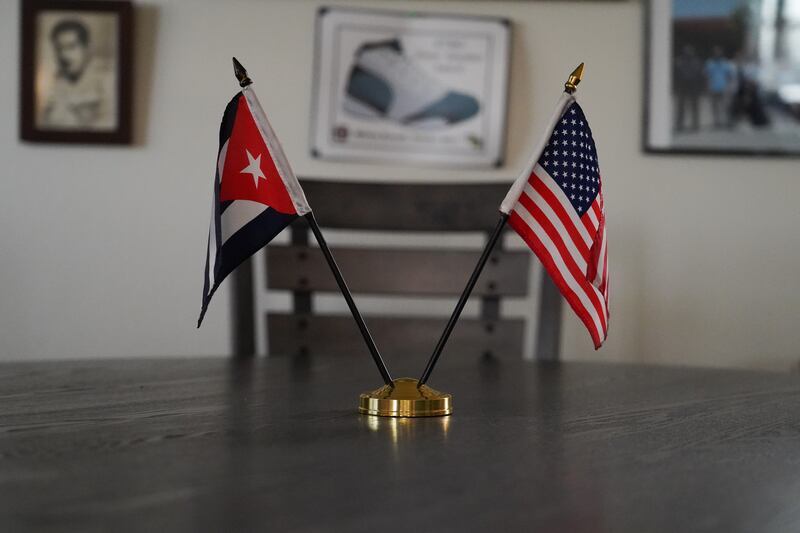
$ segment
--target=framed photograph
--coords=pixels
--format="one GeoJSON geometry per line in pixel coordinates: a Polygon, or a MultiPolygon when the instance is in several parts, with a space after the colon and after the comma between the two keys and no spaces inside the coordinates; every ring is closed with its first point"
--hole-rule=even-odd
{"type": "Polygon", "coordinates": [[[77,143],[107,143],[128,144],[131,139],[131,57],[132,7],[129,1],[22,0],[21,55],[20,136],[27,141],[77,143]]]}
{"type": "Polygon", "coordinates": [[[759,154],[787,155],[800,153],[800,0],[650,0],[646,16],[647,33],[644,148],[653,152],[759,154]]]}
{"type": "Polygon", "coordinates": [[[507,19],[339,8],[322,8],[318,11],[310,142],[313,155],[321,158],[416,164],[435,164],[459,167],[500,166],[503,162],[509,65],[510,25],[507,19]]]}

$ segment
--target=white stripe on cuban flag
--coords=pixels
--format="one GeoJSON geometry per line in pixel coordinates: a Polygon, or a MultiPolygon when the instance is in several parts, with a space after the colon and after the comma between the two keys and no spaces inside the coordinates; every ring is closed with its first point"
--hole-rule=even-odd
{"type": "Polygon", "coordinates": [[[223,244],[233,235],[243,227],[269,208],[262,203],[248,200],[236,200],[221,214],[220,221],[222,240],[223,244]]]}
{"type": "MultiPolygon", "coordinates": [[[[207,279],[209,288],[214,287],[214,274],[216,271],[217,251],[222,245],[222,241],[217,243],[217,237],[219,234],[216,227],[217,219],[215,215],[217,209],[219,209],[219,199],[216,193],[212,195],[212,207],[211,211],[212,215],[210,223],[208,253],[208,268],[207,279]]],[[[222,176],[229,144],[227,139],[220,149],[217,165],[217,174],[214,178],[215,185],[222,176]]]]}

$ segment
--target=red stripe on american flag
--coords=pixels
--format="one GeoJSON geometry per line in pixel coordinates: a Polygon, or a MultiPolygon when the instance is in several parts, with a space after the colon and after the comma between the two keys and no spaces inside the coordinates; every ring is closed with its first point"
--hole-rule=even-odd
{"type": "Polygon", "coordinates": [[[587,274],[587,279],[595,286],[599,288],[603,276],[602,265],[602,255],[605,251],[603,247],[603,239],[604,229],[601,221],[601,226],[595,237],[595,243],[592,249],[591,257],[588,263],[587,274]]]}
{"type": "MultiPolygon", "coordinates": [[[[606,314],[603,298],[599,296],[595,288],[589,286],[591,281],[587,278],[587,272],[581,269],[576,263],[569,252],[564,242],[562,237],[551,222],[540,209],[534,205],[534,210],[527,209],[534,219],[545,232],[557,250],[568,271],[569,272],[561,272],[562,275],[570,275],[575,279],[579,286],[586,294],[598,315],[602,327],[605,332],[606,328],[605,315],[606,314]]],[[[526,222],[521,219],[522,224],[526,222]]],[[[523,203],[522,207],[526,208],[523,203]]],[[[592,270],[596,270],[595,266],[592,270]]]]}
{"type": "Polygon", "coordinates": [[[596,200],[591,205],[589,210],[581,216],[581,220],[589,233],[593,236],[595,236],[598,229],[600,217],[600,211],[599,206],[596,200]],[[590,210],[592,214],[590,216],[590,210]]]}
{"type": "Polygon", "coordinates": [[[599,332],[590,313],[578,296],[569,286],[550,253],[534,232],[518,214],[512,211],[509,217],[509,223],[527,244],[543,264],[545,268],[562,294],[588,330],[596,348],[600,347],[605,337],[605,330],[599,332]]]}
{"type": "Polygon", "coordinates": [[[567,268],[567,272],[560,271],[563,276],[571,275],[581,289],[586,295],[597,313],[603,331],[607,330],[605,315],[606,317],[605,303],[594,288],[590,286],[592,281],[586,277],[586,271],[578,267],[567,249],[562,236],[558,232],[551,221],[537,208],[536,212],[531,214],[547,235],[558,251],[559,255],[567,268]]]}
{"type": "Polygon", "coordinates": [[[566,215],[567,218],[576,229],[583,239],[586,246],[591,247],[593,237],[594,233],[586,230],[578,215],[567,196],[558,184],[545,169],[537,164],[532,175],[529,179],[527,186],[533,189],[532,180],[540,180],[561,205],[563,210],[561,213],[562,217],[566,215]]]}
{"type": "Polygon", "coordinates": [[[605,295],[606,303],[608,308],[608,266],[608,246],[606,240],[606,231],[604,227],[603,240],[605,248],[602,260],[603,262],[603,273],[601,282],[599,287],[600,291],[605,295]]]}
{"type": "MultiPolygon", "coordinates": [[[[585,241],[566,212],[564,207],[549,188],[545,184],[542,180],[551,178],[543,177],[533,174],[529,182],[533,188],[550,206],[564,225],[578,250],[584,259],[588,260],[590,250],[585,241]]],[[[533,204],[533,200],[529,198],[523,193],[520,198],[520,203],[522,203],[524,198],[531,204],[533,204]]],[[[526,205],[529,211],[532,210],[526,205]]]]}

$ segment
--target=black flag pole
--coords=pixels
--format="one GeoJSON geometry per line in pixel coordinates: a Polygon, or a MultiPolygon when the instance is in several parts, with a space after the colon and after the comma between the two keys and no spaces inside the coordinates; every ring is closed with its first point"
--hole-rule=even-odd
{"type": "MultiPolygon", "coordinates": [[[[331,270],[338,285],[371,355],[386,385],[393,387],[394,383],[367,326],[354,301],[352,295],[326,242],[312,211],[309,211],[304,217],[307,221],[331,270]]],[[[241,87],[245,88],[253,83],[243,65],[234,57],[233,61],[234,73],[241,87]]]]}
{"type": "Polygon", "coordinates": [[[502,214],[484,249],[457,303],[433,352],[428,361],[425,369],[419,380],[418,386],[425,384],[429,378],[447,342],[480,275],[496,243],[500,237],[508,219],[508,215],[502,214]]]}
{"type": "Polygon", "coordinates": [[[312,211],[303,216],[307,221],[331,270],[343,296],[376,365],[385,383],[391,387],[394,386],[392,378],[383,360],[367,326],[354,301],[351,293],[327,244],[312,211]]]}
{"type": "MultiPolygon", "coordinates": [[[[477,262],[475,267],[434,349],[418,382],[419,387],[428,381],[455,326],[459,319],[465,305],[492,251],[500,237],[510,215],[501,212],[500,218],[477,262]]],[[[565,85],[564,91],[570,94],[574,93],[582,77],[584,66],[582,62],[570,75],[565,85]]],[[[535,154],[537,160],[540,154],[535,154]]]]}

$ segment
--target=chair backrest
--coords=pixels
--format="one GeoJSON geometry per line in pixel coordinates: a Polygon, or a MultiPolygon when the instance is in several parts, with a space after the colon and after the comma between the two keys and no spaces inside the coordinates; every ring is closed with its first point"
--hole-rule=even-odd
{"type": "MultiPolygon", "coordinates": [[[[461,184],[393,184],[303,180],[304,190],[322,228],[357,231],[456,232],[489,233],[496,223],[498,212],[486,206],[502,198],[509,185],[502,183],[461,184]]],[[[349,314],[318,314],[313,309],[313,293],[338,293],[338,288],[318,248],[310,243],[308,225],[301,218],[291,226],[291,245],[268,245],[266,256],[267,290],[272,291],[290,291],[292,295],[292,312],[269,312],[266,317],[269,354],[335,354],[367,351],[349,314]]],[[[481,249],[416,248],[381,246],[333,246],[333,253],[353,293],[388,296],[453,296],[454,304],[476,262],[481,249]]],[[[502,297],[526,297],[531,256],[526,250],[508,251],[498,245],[472,294],[480,303],[479,318],[462,318],[445,350],[477,355],[521,354],[525,319],[502,317],[499,309],[502,297]]],[[[447,316],[382,316],[367,316],[367,322],[382,352],[390,357],[408,353],[428,353],[444,327],[447,316]]],[[[537,356],[547,358],[557,357],[559,313],[549,309],[548,322],[537,327],[552,346],[537,345],[537,356]]],[[[236,308],[253,307],[243,293],[236,308]]],[[[252,279],[242,281],[241,293],[253,285],[252,279]]],[[[246,312],[240,309],[242,320],[247,321],[246,312]]],[[[250,350],[245,341],[239,348],[250,350]]]]}

